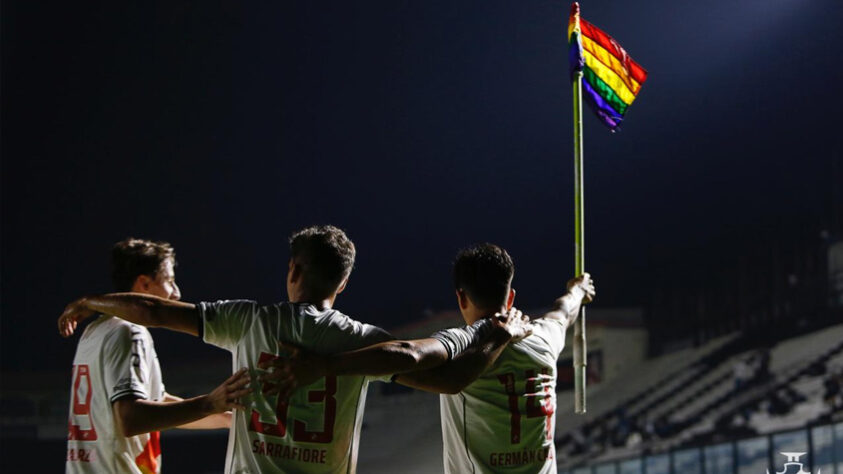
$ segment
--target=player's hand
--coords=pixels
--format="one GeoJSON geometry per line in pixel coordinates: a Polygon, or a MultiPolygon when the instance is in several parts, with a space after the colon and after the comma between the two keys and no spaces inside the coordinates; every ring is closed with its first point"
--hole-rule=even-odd
{"type": "Polygon", "coordinates": [[[511,342],[516,342],[525,338],[531,335],[533,330],[529,316],[525,315],[518,309],[513,307],[503,313],[497,313],[492,320],[494,325],[499,327],[508,332],[511,337],[511,342]]]}
{"type": "Polygon", "coordinates": [[[278,341],[277,345],[281,353],[287,354],[275,359],[263,361],[258,367],[269,371],[258,379],[264,383],[263,393],[269,395],[277,394],[284,399],[289,397],[296,388],[303,386],[307,386],[326,375],[327,361],[325,357],[305,350],[297,346],[278,341]]]}
{"type": "Polygon", "coordinates": [[[235,373],[211,392],[205,396],[208,407],[207,409],[210,414],[223,413],[234,408],[245,409],[245,406],[241,403],[240,399],[253,391],[249,386],[250,378],[248,370],[244,368],[235,373]]]}
{"type": "Polygon", "coordinates": [[[85,305],[86,298],[81,298],[67,305],[67,306],[62,314],[58,319],[58,329],[60,334],[64,337],[68,337],[73,334],[79,322],[95,314],[95,312],[88,309],[85,305]]]}
{"type": "Polygon", "coordinates": [[[568,291],[577,298],[581,300],[583,304],[592,302],[596,294],[594,282],[589,273],[584,273],[580,276],[572,279],[568,281],[567,286],[568,291]]]}

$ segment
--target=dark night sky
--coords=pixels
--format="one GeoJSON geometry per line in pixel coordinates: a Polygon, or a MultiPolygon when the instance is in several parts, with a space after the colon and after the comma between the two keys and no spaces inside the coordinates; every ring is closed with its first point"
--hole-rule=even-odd
{"type": "MultiPolygon", "coordinates": [[[[569,3],[556,1],[164,2],[86,6],[71,2],[38,3],[7,0],[2,10],[2,369],[69,369],[75,344],[59,339],[54,323],[64,305],[76,296],[108,290],[109,245],[130,235],[171,241],[181,263],[176,272],[186,301],[247,296],[265,302],[283,299],[288,233],[307,224],[332,223],[346,229],[358,248],[357,269],[337,306],[359,319],[393,327],[418,317],[424,309],[451,309],[450,261],[457,249],[475,241],[491,241],[507,247],[517,263],[516,286],[522,308],[547,305],[572,273],[572,123],[565,34],[569,3]]],[[[843,120],[843,4],[838,0],[740,0],[733,2],[584,2],[583,16],[615,37],[650,74],[620,133],[611,135],[589,114],[585,120],[588,267],[598,280],[601,305],[628,305],[649,302],[652,281],[669,270],[677,280],[700,278],[696,263],[728,258],[733,249],[771,236],[827,226],[832,212],[832,160],[843,153],[839,127],[843,120]]]]}

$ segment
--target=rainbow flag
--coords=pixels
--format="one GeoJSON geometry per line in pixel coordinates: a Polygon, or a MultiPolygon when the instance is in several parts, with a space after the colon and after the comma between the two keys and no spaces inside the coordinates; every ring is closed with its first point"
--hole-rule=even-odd
{"type": "Polygon", "coordinates": [[[585,100],[604,124],[614,132],[618,129],[626,111],[636,97],[647,77],[647,72],[636,62],[629,55],[614,39],[592,24],[580,18],[579,3],[572,3],[568,29],[569,55],[572,81],[576,78],[576,73],[581,71],[583,76],[582,87],[585,100]]]}

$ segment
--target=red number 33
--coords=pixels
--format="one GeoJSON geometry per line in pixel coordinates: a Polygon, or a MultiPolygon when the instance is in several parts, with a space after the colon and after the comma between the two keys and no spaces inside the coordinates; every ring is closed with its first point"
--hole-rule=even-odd
{"type": "MultiPolygon", "coordinates": [[[[325,380],[325,388],[321,390],[313,390],[308,392],[307,397],[309,403],[322,403],[324,408],[324,425],[322,431],[308,431],[305,423],[299,420],[293,419],[293,440],[299,442],[328,443],[332,441],[337,406],[335,396],[337,388],[337,376],[327,376],[325,380]]],[[[287,430],[287,423],[288,401],[276,396],[275,423],[266,423],[261,421],[259,412],[252,409],[249,430],[260,433],[280,437],[286,436],[287,430]]],[[[278,359],[277,355],[265,353],[261,353],[258,364],[271,360],[278,359]]],[[[271,384],[265,383],[261,390],[264,392],[272,388],[271,384]]]]}

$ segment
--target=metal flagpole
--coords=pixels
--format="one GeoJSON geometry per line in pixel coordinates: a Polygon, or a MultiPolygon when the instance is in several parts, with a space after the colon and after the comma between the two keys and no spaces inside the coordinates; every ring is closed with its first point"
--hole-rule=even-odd
{"type": "MultiPolygon", "coordinates": [[[[583,163],[582,108],[582,83],[583,71],[576,71],[573,84],[574,128],[574,153],[575,163],[574,184],[575,196],[575,276],[581,276],[584,271],[584,208],[583,163]]],[[[586,413],[586,348],[585,307],[581,306],[580,313],[574,325],[573,348],[573,356],[575,391],[575,413],[580,414],[586,413]]]]}

